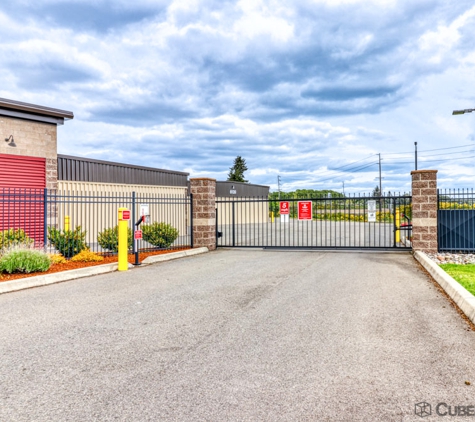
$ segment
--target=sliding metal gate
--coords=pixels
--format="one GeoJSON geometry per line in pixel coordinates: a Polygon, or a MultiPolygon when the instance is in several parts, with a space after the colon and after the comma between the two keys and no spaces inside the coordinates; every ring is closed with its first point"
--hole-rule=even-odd
{"type": "Polygon", "coordinates": [[[359,196],[331,198],[296,198],[282,199],[254,198],[238,198],[220,199],[216,201],[217,223],[217,247],[297,248],[348,249],[411,249],[411,226],[410,222],[412,214],[411,196],[400,195],[379,197],[359,196]]]}

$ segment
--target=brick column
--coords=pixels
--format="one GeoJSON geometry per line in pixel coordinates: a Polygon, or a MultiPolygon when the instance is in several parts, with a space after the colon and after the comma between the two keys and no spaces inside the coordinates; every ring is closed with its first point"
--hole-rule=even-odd
{"type": "Polygon", "coordinates": [[[192,178],[190,181],[191,192],[193,196],[193,247],[208,247],[209,250],[216,250],[216,244],[216,180],[208,178],[192,178]]]}
{"type": "Polygon", "coordinates": [[[417,250],[429,253],[434,253],[438,252],[437,233],[438,228],[437,215],[438,206],[437,201],[437,170],[417,170],[411,172],[412,180],[412,214],[413,236],[413,251],[417,250]]]}

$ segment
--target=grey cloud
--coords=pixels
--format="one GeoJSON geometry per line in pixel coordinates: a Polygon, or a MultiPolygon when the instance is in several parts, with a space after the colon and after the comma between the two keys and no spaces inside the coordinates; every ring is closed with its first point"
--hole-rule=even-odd
{"type": "Polygon", "coordinates": [[[103,33],[130,24],[135,23],[154,18],[164,17],[166,12],[164,5],[153,8],[136,5],[135,7],[125,7],[113,1],[82,2],[78,1],[63,2],[51,3],[52,2],[44,3],[38,1],[30,4],[11,2],[5,2],[0,8],[12,16],[22,20],[29,19],[35,20],[40,16],[42,24],[48,27],[59,27],[70,28],[82,32],[92,32],[103,33]]]}
{"type": "Polygon", "coordinates": [[[67,63],[48,61],[36,64],[30,63],[26,64],[21,62],[13,61],[8,65],[13,73],[15,78],[18,82],[18,86],[24,89],[35,91],[42,91],[50,89],[57,89],[59,85],[66,82],[77,83],[82,83],[90,81],[94,78],[93,74],[85,70],[81,66],[75,67],[67,63]]]}

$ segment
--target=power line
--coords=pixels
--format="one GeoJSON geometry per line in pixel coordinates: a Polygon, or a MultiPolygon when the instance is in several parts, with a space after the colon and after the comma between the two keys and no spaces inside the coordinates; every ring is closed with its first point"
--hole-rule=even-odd
{"type": "MultiPolygon", "coordinates": [[[[442,162],[452,161],[459,160],[463,160],[473,158],[475,158],[475,155],[472,156],[455,158],[451,158],[446,160],[432,160],[422,161],[422,163],[442,162]]],[[[400,162],[396,162],[386,161],[387,164],[413,164],[413,162],[412,161],[400,162]]]]}
{"type": "MultiPolygon", "coordinates": [[[[438,154],[434,154],[422,156],[418,155],[419,158],[425,158],[438,156],[443,155],[447,155],[460,154],[464,153],[475,152],[474,150],[464,150],[466,151],[454,152],[450,152],[438,154]]],[[[405,159],[409,157],[401,157],[397,158],[393,158],[392,160],[394,160],[405,159]]]]}
{"type": "Polygon", "coordinates": [[[360,160],[354,162],[338,167],[334,169],[328,169],[328,171],[333,171],[338,170],[345,167],[349,166],[368,159],[374,156],[376,154],[373,154],[369,156],[360,160]]]}
{"type": "MultiPolygon", "coordinates": [[[[463,148],[468,146],[472,146],[475,144],[473,143],[469,144],[459,146],[442,148],[426,150],[418,150],[418,152],[430,152],[435,151],[452,149],[463,148]]],[[[398,152],[384,153],[384,155],[397,155],[402,154],[400,155],[407,154],[411,154],[411,156],[414,152],[415,151],[412,151],[408,152],[398,152]]]]}
{"type": "MultiPolygon", "coordinates": [[[[347,174],[346,172],[339,172],[342,173],[341,175],[336,174],[330,177],[325,179],[321,179],[317,182],[315,183],[318,183],[330,180],[343,176],[343,174],[347,174]]],[[[355,171],[355,173],[364,169],[372,166],[378,164],[378,162],[376,162],[366,165],[359,170],[355,171]]]]}

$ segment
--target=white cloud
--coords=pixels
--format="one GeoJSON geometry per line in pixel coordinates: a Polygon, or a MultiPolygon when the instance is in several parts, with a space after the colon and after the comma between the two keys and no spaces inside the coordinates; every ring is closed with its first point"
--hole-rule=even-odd
{"type": "MultiPolygon", "coordinates": [[[[73,3],[79,15],[87,16],[91,23],[68,16],[68,0],[39,0],[34,3],[22,1],[0,5],[1,96],[74,111],[76,118],[59,129],[60,152],[113,160],[120,158],[138,164],[183,170],[188,169],[194,174],[225,177],[235,155],[241,155],[248,160],[250,180],[260,184],[275,184],[276,173],[282,176],[286,187],[337,187],[345,180],[350,189],[373,189],[375,172],[371,159],[380,151],[390,190],[404,190],[407,186],[412,158],[408,153],[397,162],[390,153],[411,151],[416,140],[423,150],[462,145],[474,138],[475,121],[471,115],[451,117],[452,109],[475,107],[474,85],[475,49],[473,42],[475,7],[467,0],[449,4],[442,0],[407,1],[315,0],[288,2],[273,0],[216,1],[212,0],[166,1],[138,0],[132,4],[123,0],[73,3]],[[332,172],[335,168],[373,155],[365,170],[332,172]]],[[[473,165],[467,161],[438,162],[442,183],[469,183],[473,165]]]]}

